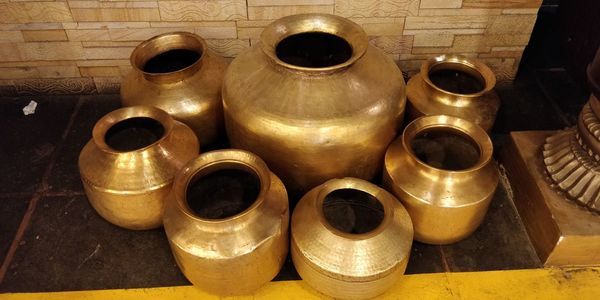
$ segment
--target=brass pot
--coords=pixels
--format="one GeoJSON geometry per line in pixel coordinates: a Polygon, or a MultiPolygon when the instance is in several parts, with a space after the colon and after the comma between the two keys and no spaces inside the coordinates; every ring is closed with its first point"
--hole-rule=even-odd
{"type": "Polygon", "coordinates": [[[413,229],[410,216],[400,202],[388,192],[366,181],[354,178],[331,179],[308,192],[300,201],[293,212],[291,230],[291,253],[294,264],[301,278],[315,289],[329,296],[342,299],[362,299],[374,297],[383,293],[395,284],[403,276],[409,258],[413,237],[413,229]]]}
{"type": "Polygon", "coordinates": [[[138,45],[131,54],[130,60],[132,69],[121,85],[121,98],[123,106],[144,105],[155,106],[164,110],[173,116],[177,120],[186,124],[194,131],[203,146],[214,142],[223,130],[221,91],[222,81],[227,64],[225,60],[210,50],[204,40],[195,34],[184,32],[174,32],[156,36],[138,45]]]}
{"type": "Polygon", "coordinates": [[[185,166],[177,175],[171,194],[172,200],[167,204],[164,220],[164,227],[173,253],[178,265],[188,280],[198,287],[211,293],[224,296],[250,293],[274,278],[279,271],[286,257],[288,250],[288,235],[289,215],[287,193],[281,181],[269,170],[264,162],[254,154],[240,150],[220,150],[205,153],[185,166]]]}
{"type": "Polygon", "coordinates": [[[407,95],[409,103],[410,121],[422,116],[437,115],[446,115],[458,117],[476,123],[489,132],[493,126],[500,103],[499,96],[493,91],[496,81],[495,75],[485,64],[475,58],[468,58],[458,55],[441,55],[430,59],[424,62],[421,67],[420,72],[409,80],[407,86],[407,95]]]}
{"type": "Polygon", "coordinates": [[[432,244],[450,244],[465,238],[475,231],[483,220],[498,184],[499,178],[495,163],[492,158],[493,147],[490,138],[480,126],[460,118],[445,116],[429,116],[416,119],[405,128],[403,135],[391,144],[385,156],[384,175],[384,186],[402,201],[412,218],[415,231],[415,239],[421,242],[432,244]]]}
{"type": "Polygon", "coordinates": [[[133,106],[112,111],[100,119],[93,128],[92,138],[83,148],[79,157],[79,169],[85,192],[90,203],[103,218],[118,226],[130,229],[140,230],[161,227],[164,205],[172,185],[176,172],[187,162],[198,155],[199,149],[198,141],[192,130],[184,124],[174,120],[170,115],[160,109],[148,106],[133,106]]]}
{"type": "Polygon", "coordinates": [[[260,42],[233,60],[225,76],[223,94],[226,129],[233,147],[252,151],[264,159],[272,170],[281,177],[290,192],[301,195],[311,188],[331,178],[348,176],[369,179],[373,178],[380,170],[386,147],[393,139],[402,120],[405,106],[405,90],[402,74],[394,62],[378,49],[369,45],[366,34],[360,26],[342,17],[324,14],[302,14],[282,18],[268,25],[261,35],[260,42]]]}

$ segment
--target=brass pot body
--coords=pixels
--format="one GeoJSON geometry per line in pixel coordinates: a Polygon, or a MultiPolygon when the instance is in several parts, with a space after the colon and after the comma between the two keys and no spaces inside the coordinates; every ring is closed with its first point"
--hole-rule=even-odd
{"type": "MultiPolygon", "coordinates": [[[[223,131],[223,125],[221,91],[222,81],[227,65],[225,60],[210,50],[204,40],[195,34],[184,32],[174,32],[156,36],[138,45],[131,54],[130,61],[133,68],[122,83],[120,93],[123,106],[148,105],[160,108],[172,115],[175,119],[184,123],[192,129],[203,146],[214,142],[223,131]],[[201,55],[196,61],[182,68],[171,69],[167,72],[155,72],[144,70],[150,60],[169,51],[180,51],[188,50],[201,55]]],[[[168,67],[170,59],[176,59],[172,56],[161,62],[163,67],[168,67]]]]}
{"type": "Polygon", "coordinates": [[[362,299],[371,298],[383,293],[393,286],[403,276],[410,254],[413,237],[413,229],[410,216],[400,202],[388,192],[366,181],[354,178],[331,179],[314,188],[303,196],[293,212],[291,230],[291,253],[294,264],[301,278],[315,289],[331,297],[343,299],[362,299]],[[375,229],[364,233],[354,234],[340,230],[331,225],[326,218],[323,209],[325,198],[330,193],[342,189],[350,189],[365,192],[376,198],[383,207],[383,219],[375,229]]]}
{"type": "MultiPolygon", "coordinates": [[[[489,132],[493,126],[500,103],[499,96],[493,91],[496,81],[495,75],[483,62],[473,58],[468,58],[458,55],[442,55],[430,59],[423,63],[419,73],[409,80],[407,86],[407,96],[409,103],[409,111],[410,121],[422,116],[437,115],[445,115],[458,117],[475,123],[481,126],[485,131],[489,132]],[[480,82],[483,87],[480,91],[473,93],[461,93],[449,91],[437,86],[430,78],[430,73],[443,70],[453,70],[468,74],[480,82]]],[[[449,83],[460,89],[461,83],[449,83]]]]}
{"type": "Polygon", "coordinates": [[[187,162],[198,155],[199,149],[198,141],[192,130],[184,124],[174,120],[170,115],[159,109],[148,106],[134,106],[115,110],[102,117],[94,126],[92,139],[86,144],[80,153],[78,164],[81,177],[86,195],[94,209],[106,220],[118,226],[129,229],[140,230],[156,228],[161,226],[165,203],[172,185],[176,172],[187,162]],[[120,122],[139,117],[153,119],[159,122],[164,129],[164,133],[160,139],[145,147],[130,151],[119,151],[110,147],[105,139],[108,130],[120,122]]]}
{"type": "Polygon", "coordinates": [[[258,43],[234,59],[226,73],[223,88],[223,98],[227,133],[233,147],[252,151],[264,159],[272,170],[281,177],[290,192],[302,195],[309,189],[331,178],[348,176],[366,179],[372,179],[381,167],[386,147],[393,139],[402,120],[405,106],[405,89],[402,74],[394,62],[378,49],[369,45],[366,34],[359,25],[341,17],[322,14],[305,14],[290,16],[277,20],[265,28],[258,43]],[[330,34],[345,40],[351,47],[352,54],[345,62],[326,67],[305,67],[284,62],[277,56],[276,49],[280,42],[290,36],[316,32],[330,34]]]}
{"type": "Polygon", "coordinates": [[[288,250],[289,212],[287,194],[282,182],[269,170],[264,162],[254,154],[240,150],[219,150],[205,153],[185,166],[178,174],[171,194],[172,200],[167,204],[164,220],[164,227],[173,253],[178,265],[188,280],[198,287],[211,293],[224,296],[251,293],[276,276],[285,260],[288,250]],[[225,169],[244,169],[256,174],[260,182],[260,191],[257,198],[250,207],[238,214],[222,219],[208,219],[199,217],[189,206],[186,195],[190,182],[203,174],[225,169]]]}
{"type": "Polygon", "coordinates": [[[405,128],[403,135],[391,144],[386,154],[384,169],[384,186],[402,201],[412,218],[415,232],[415,240],[431,244],[450,244],[465,238],[475,231],[484,218],[499,181],[498,171],[492,157],[493,147],[490,139],[484,130],[479,126],[463,119],[447,116],[429,116],[416,119],[405,128]],[[420,160],[415,154],[411,146],[413,139],[430,130],[445,131],[471,139],[479,153],[479,158],[472,166],[466,169],[453,171],[433,167],[420,160]]]}

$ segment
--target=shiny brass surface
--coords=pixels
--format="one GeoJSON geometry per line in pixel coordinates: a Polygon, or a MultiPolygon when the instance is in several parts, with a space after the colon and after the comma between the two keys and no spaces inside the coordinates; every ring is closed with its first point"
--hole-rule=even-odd
{"type": "Polygon", "coordinates": [[[562,191],[567,198],[595,212],[600,214],[600,118],[600,101],[592,94],[589,101],[583,108],[579,115],[577,127],[562,131],[546,139],[543,152],[544,163],[545,169],[558,190],[562,191]]]}
{"type": "MultiPolygon", "coordinates": [[[[294,264],[301,278],[315,289],[327,295],[342,299],[362,299],[374,297],[383,293],[396,283],[403,276],[410,254],[413,237],[413,229],[410,216],[398,200],[386,191],[366,181],[354,178],[331,179],[308,192],[300,201],[293,212],[291,234],[291,253],[294,264]],[[340,190],[351,190],[365,192],[375,198],[383,208],[383,217],[378,226],[369,231],[356,234],[340,230],[330,223],[324,213],[326,197],[331,193],[340,190]]],[[[341,211],[346,211],[345,217],[359,224],[359,215],[353,214],[342,206],[341,211]]],[[[355,203],[359,206],[366,206],[368,203],[355,203]]]]}
{"type": "MultiPolygon", "coordinates": [[[[223,95],[226,129],[233,147],[252,151],[264,159],[272,170],[281,177],[290,192],[301,195],[311,188],[329,179],[347,176],[370,179],[380,170],[386,147],[393,139],[402,120],[405,106],[405,89],[402,74],[394,62],[378,49],[369,45],[366,34],[359,25],[341,17],[323,14],[306,14],[286,17],[274,22],[265,28],[258,43],[240,55],[231,63],[224,80],[223,95]],[[346,41],[351,49],[351,55],[342,63],[321,67],[307,67],[286,62],[279,58],[276,50],[283,39],[306,33],[328,33],[346,41]]],[[[326,49],[326,47],[316,46],[310,49],[326,49]]]]}
{"type": "Polygon", "coordinates": [[[123,106],[144,105],[151,105],[165,110],[175,118],[192,128],[203,146],[214,142],[223,131],[221,88],[223,78],[227,64],[225,60],[210,50],[204,40],[195,34],[184,32],[174,32],[156,36],[138,45],[131,54],[130,61],[133,68],[121,84],[121,97],[123,106]],[[190,64],[175,65],[177,58],[183,58],[181,53],[162,59],[159,64],[160,68],[167,68],[167,72],[145,69],[148,62],[169,51],[181,51],[188,50],[200,56],[196,61],[190,64]]]}
{"type": "Polygon", "coordinates": [[[482,222],[497,186],[499,178],[495,163],[492,158],[493,145],[490,139],[484,130],[479,126],[463,119],[447,116],[427,116],[415,120],[406,127],[402,136],[391,144],[385,156],[384,175],[384,186],[402,201],[412,218],[415,232],[415,240],[431,244],[449,244],[463,239],[471,234],[482,222]],[[417,157],[412,147],[414,139],[431,132],[447,133],[470,142],[478,151],[478,158],[469,168],[452,170],[438,168],[424,162],[417,157]]]}
{"type": "Polygon", "coordinates": [[[166,112],[150,106],[133,106],[113,111],[101,118],[94,126],[91,140],[84,146],[79,157],[79,169],[85,192],[91,204],[100,215],[108,221],[120,227],[138,230],[161,227],[164,205],[172,185],[176,172],[187,162],[198,155],[199,149],[198,140],[190,128],[174,119],[166,112]],[[148,118],[157,121],[164,130],[162,136],[155,142],[144,147],[128,151],[118,151],[107,144],[107,132],[122,122],[137,118],[148,118]]]}
{"type": "MultiPolygon", "coordinates": [[[[409,111],[410,121],[421,116],[436,115],[447,115],[462,118],[477,124],[489,132],[493,126],[500,103],[500,99],[493,89],[496,83],[495,75],[483,62],[473,58],[468,58],[458,55],[441,55],[430,59],[423,63],[419,73],[409,80],[407,86],[407,96],[409,103],[409,111]],[[437,86],[430,78],[430,73],[443,70],[452,70],[467,74],[481,82],[483,88],[477,92],[471,93],[464,93],[449,91],[437,86]]],[[[455,87],[461,87],[461,82],[454,82],[455,87]]],[[[451,84],[453,79],[448,78],[451,84]]]]}
{"type": "Polygon", "coordinates": [[[558,133],[550,131],[526,131],[524,132],[511,132],[509,141],[505,147],[502,156],[502,162],[506,169],[514,195],[514,202],[531,240],[541,260],[545,266],[571,266],[600,265],[600,223],[597,215],[574,201],[566,201],[566,193],[557,193],[551,180],[546,172],[542,154],[545,141],[558,133]]]}
{"type": "MultiPolygon", "coordinates": [[[[250,293],[274,278],[281,268],[288,251],[288,235],[289,215],[287,195],[285,188],[277,176],[272,173],[261,159],[255,155],[241,150],[219,150],[205,153],[188,163],[177,175],[171,194],[171,201],[167,204],[164,220],[164,227],[172,250],[178,265],[186,277],[196,286],[211,293],[219,295],[230,295],[250,293]],[[192,209],[187,195],[193,182],[202,181],[205,176],[222,170],[241,170],[254,174],[260,183],[259,195],[248,208],[234,215],[218,219],[202,217],[192,209]]],[[[233,190],[227,190],[216,196],[226,197],[233,190]]]]}

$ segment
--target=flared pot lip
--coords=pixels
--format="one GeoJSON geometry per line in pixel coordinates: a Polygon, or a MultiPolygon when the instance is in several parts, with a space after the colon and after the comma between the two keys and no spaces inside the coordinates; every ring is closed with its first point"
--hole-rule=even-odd
{"type": "Polygon", "coordinates": [[[476,172],[484,168],[492,161],[493,145],[489,136],[482,127],[474,123],[461,118],[444,115],[433,115],[418,118],[407,125],[403,132],[401,140],[402,142],[402,147],[410,159],[414,161],[420,166],[425,169],[431,170],[445,174],[463,174],[476,172]],[[459,135],[465,136],[472,140],[478,148],[479,154],[479,159],[474,165],[468,168],[459,170],[451,170],[434,167],[420,160],[416,155],[411,147],[411,143],[413,139],[423,132],[438,129],[452,131],[459,135]]]}
{"type": "Polygon", "coordinates": [[[226,149],[206,152],[187,163],[178,173],[175,178],[172,190],[176,204],[183,213],[188,217],[198,222],[202,222],[208,224],[220,224],[246,218],[254,211],[265,202],[269,192],[271,182],[270,171],[264,161],[256,155],[248,151],[237,149],[226,149]],[[187,203],[187,192],[189,184],[196,178],[214,171],[224,169],[243,169],[255,173],[259,180],[260,184],[259,194],[256,199],[251,205],[241,212],[229,217],[218,219],[203,218],[194,213],[187,203]]]}
{"type": "Polygon", "coordinates": [[[174,126],[174,119],[166,112],[156,107],[143,105],[136,106],[133,106],[121,108],[108,113],[96,122],[92,131],[92,139],[97,147],[102,151],[107,153],[116,154],[140,153],[152,148],[161,143],[170,135],[174,126]],[[149,118],[159,122],[164,129],[162,136],[154,142],[146,146],[134,150],[126,151],[121,151],[113,148],[108,145],[105,138],[106,134],[111,127],[122,121],[138,117],[149,118]]]}
{"type": "Polygon", "coordinates": [[[292,70],[313,73],[325,73],[343,69],[353,64],[364,55],[369,45],[367,35],[361,26],[350,20],[339,16],[328,14],[310,13],[312,14],[300,14],[283,17],[273,22],[266,27],[261,34],[260,39],[263,52],[276,64],[292,70]],[[331,66],[318,68],[304,67],[284,62],[277,56],[276,49],[279,42],[288,37],[297,34],[310,32],[327,33],[340,37],[345,40],[352,48],[352,54],[350,58],[342,63],[331,66]]]}
{"type": "Polygon", "coordinates": [[[495,86],[496,82],[496,78],[493,72],[486,64],[475,58],[469,58],[461,55],[446,54],[442,55],[436,56],[427,60],[421,65],[420,72],[421,77],[428,86],[439,92],[450,95],[466,98],[477,98],[491,91],[495,86]],[[467,68],[480,76],[483,80],[484,88],[476,93],[471,93],[467,94],[457,93],[445,90],[439,87],[432,82],[429,76],[430,71],[437,66],[442,65],[443,64],[454,64],[463,68],[467,68]]]}
{"type": "Polygon", "coordinates": [[[317,212],[320,223],[329,231],[345,239],[355,241],[359,241],[372,238],[380,234],[387,228],[394,218],[393,203],[393,199],[391,195],[383,190],[379,187],[371,183],[361,179],[350,177],[331,179],[319,186],[319,190],[315,197],[314,205],[317,212]],[[326,196],[332,192],[342,189],[349,189],[364,192],[376,198],[381,204],[384,210],[384,217],[380,224],[372,230],[364,233],[356,234],[344,232],[331,225],[327,220],[323,211],[323,206],[326,196]]]}
{"type": "Polygon", "coordinates": [[[201,68],[202,62],[205,58],[208,47],[204,39],[193,33],[182,31],[176,31],[161,34],[144,41],[137,46],[130,55],[130,64],[135,71],[140,73],[149,80],[163,82],[167,82],[181,80],[192,75],[201,68]],[[200,57],[193,63],[186,67],[170,72],[157,73],[144,71],[143,67],[150,59],[164,52],[177,49],[181,49],[192,50],[200,53],[200,57]],[[147,50],[151,54],[146,57],[143,57],[147,50]]]}

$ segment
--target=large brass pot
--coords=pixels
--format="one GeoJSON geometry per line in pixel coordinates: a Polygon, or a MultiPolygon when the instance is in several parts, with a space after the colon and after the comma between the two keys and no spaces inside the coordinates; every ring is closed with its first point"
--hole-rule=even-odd
{"type": "Polygon", "coordinates": [[[139,230],[161,227],[165,201],[171,188],[176,172],[187,162],[198,155],[199,149],[198,141],[192,130],[184,124],[174,120],[170,115],[160,109],[148,106],[133,106],[112,111],[100,119],[93,128],[92,138],[83,148],[79,157],[79,169],[85,192],[91,204],[100,215],[108,221],[121,227],[139,230]]]}
{"type": "Polygon", "coordinates": [[[323,293],[336,298],[345,299],[362,299],[374,297],[383,293],[395,284],[403,276],[409,258],[413,237],[413,229],[410,216],[400,202],[388,192],[366,181],[354,178],[331,179],[308,192],[300,201],[293,212],[291,230],[291,253],[294,264],[299,274],[310,286],[323,293]]]}
{"type": "Polygon", "coordinates": [[[274,22],[265,28],[258,43],[231,63],[224,80],[223,95],[226,127],[232,146],[252,151],[264,159],[275,173],[279,175],[293,194],[304,193],[309,189],[331,178],[348,176],[370,179],[380,170],[386,147],[393,140],[403,116],[405,105],[405,90],[402,74],[394,62],[378,49],[369,45],[366,34],[360,26],[342,17],[323,14],[304,14],[285,17],[274,22]]]}
{"type": "Polygon", "coordinates": [[[410,121],[425,115],[448,115],[462,118],[480,125],[485,130],[489,132],[493,126],[500,103],[499,96],[493,91],[496,81],[495,74],[482,62],[473,58],[468,58],[458,55],[441,55],[430,59],[424,62],[421,67],[420,72],[409,80],[407,86],[407,95],[409,103],[409,109],[410,121]]]}
{"type": "Polygon", "coordinates": [[[429,116],[420,118],[410,123],[405,129],[403,135],[391,144],[385,156],[384,177],[384,186],[402,201],[412,218],[415,231],[415,239],[421,242],[433,244],[448,244],[461,240],[475,231],[484,218],[497,186],[499,178],[496,166],[492,158],[493,147],[490,138],[480,126],[460,118],[445,116],[429,116]]]}
{"type": "Polygon", "coordinates": [[[221,91],[222,81],[227,64],[225,60],[210,50],[204,40],[195,34],[184,32],[174,32],[156,36],[138,45],[131,54],[130,61],[133,68],[122,83],[120,92],[123,106],[144,105],[151,105],[163,109],[175,118],[189,126],[195,132],[202,146],[214,142],[223,130],[221,91]]]}
{"type": "Polygon", "coordinates": [[[261,159],[255,155],[241,150],[219,150],[205,153],[185,166],[177,176],[171,194],[172,200],[167,204],[164,220],[164,227],[173,253],[180,268],[186,277],[196,286],[219,296],[250,293],[274,278],[281,268],[288,251],[288,235],[289,215],[287,195],[285,188],[277,176],[272,173],[261,159]]]}

